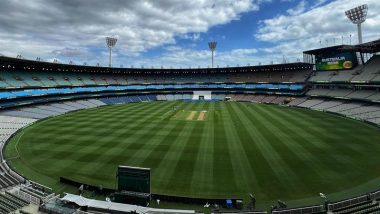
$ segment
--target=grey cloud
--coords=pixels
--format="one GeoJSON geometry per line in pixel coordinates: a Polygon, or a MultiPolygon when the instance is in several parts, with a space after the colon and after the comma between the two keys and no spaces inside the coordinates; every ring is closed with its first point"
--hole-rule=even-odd
{"type": "MultiPolygon", "coordinates": [[[[292,14],[288,16],[281,15],[270,19],[264,20],[260,22],[261,26],[256,35],[255,35],[257,39],[264,41],[278,42],[299,39],[307,39],[312,37],[316,38],[321,37],[329,37],[336,36],[340,37],[342,35],[355,34],[356,27],[344,16],[344,11],[362,4],[366,3],[370,5],[370,9],[368,15],[367,22],[363,24],[364,34],[367,34],[367,38],[370,38],[373,33],[377,32],[380,27],[380,23],[378,21],[376,25],[366,25],[366,23],[373,23],[372,20],[379,20],[380,16],[377,11],[380,11],[380,3],[376,0],[366,0],[359,3],[351,0],[338,0],[320,7],[314,8],[305,12],[292,14]]],[[[321,3],[325,2],[320,0],[321,3]]]]}
{"type": "MultiPolygon", "coordinates": [[[[168,44],[175,44],[175,37],[183,34],[205,32],[212,26],[223,24],[239,18],[240,14],[248,11],[257,10],[261,0],[214,0],[210,1],[196,0],[185,1],[181,0],[93,0],[1,0],[0,5],[0,52],[13,55],[20,52],[33,58],[40,56],[44,58],[50,58],[51,53],[57,54],[57,50],[72,49],[84,50],[83,49],[105,48],[104,37],[110,35],[119,35],[119,41],[116,50],[120,56],[125,55],[132,55],[136,56],[152,48],[168,44]]],[[[115,61],[119,59],[115,56],[115,61]]],[[[94,53],[86,53],[90,55],[94,53]]]]}

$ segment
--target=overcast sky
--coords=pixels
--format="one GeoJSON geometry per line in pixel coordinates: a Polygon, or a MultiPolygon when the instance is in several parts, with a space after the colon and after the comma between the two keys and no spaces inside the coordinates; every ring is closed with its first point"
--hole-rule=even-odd
{"type": "Polygon", "coordinates": [[[105,42],[105,36],[115,36],[119,39],[113,52],[114,66],[155,67],[207,67],[211,63],[207,42],[214,40],[218,42],[215,60],[218,66],[255,64],[281,63],[284,59],[293,62],[302,57],[302,51],[328,45],[339,44],[343,43],[348,44],[352,35],[352,44],[357,43],[356,27],[344,15],[345,10],[364,4],[369,4],[368,19],[363,25],[364,42],[380,38],[380,0],[374,0],[302,0],[168,0],[4,0],[0,0],[0,54],[13,57],[19,54],[28,59],[40,57],[45,61],[52,61],[56,58],[63,63],[68,63],[70,60],[77,64],[87,63],[92,65],[99,63],[106,67],[108,53],[105,42]]]}

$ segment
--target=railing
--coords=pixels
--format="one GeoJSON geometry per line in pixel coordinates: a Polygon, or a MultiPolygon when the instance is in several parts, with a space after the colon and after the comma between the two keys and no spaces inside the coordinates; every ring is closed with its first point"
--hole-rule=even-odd
{"type": "Polygon", "coordinates": [[[41,199],[25,192],[20,190],[21,189],[19,189],[15,191],[14,194],[23,199],[31,203],[36,205],[40,205],[41,201],[41,199]]]}
{"type": "Polygon", "coordinates": [[[324,211],[324,209],[322,205],[315,205],[313,206],[301,207],[297,208],[293,208],[277,210],[273,210],[272,213],[273,214],[306,214],[319,213],[324,211]]]}
{"type": "Polygon", "coordinates": [[[371,198],[371,194],[369,193],[364,195],[363,195],[348,199],[347,199],[340,201],[332,203],[328,203],[327,206],[328,211],[332,211],[346,207],[353,205],[370,200],[371,198]]]}

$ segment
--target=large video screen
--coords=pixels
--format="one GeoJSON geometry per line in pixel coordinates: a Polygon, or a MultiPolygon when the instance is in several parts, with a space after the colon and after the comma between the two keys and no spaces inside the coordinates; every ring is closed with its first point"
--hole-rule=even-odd
{"type": "Polygon", "coordinates": [[[120,191],[126,191],[144,193],[149,193],[150,195],[150,169],[148,168],[144,168],[125,166],[120,166],[118,167],[117,176],[117,189],[120,191]]]}
{"type": "Polygon", "coordinates": [[[348,70],[354,68],[357,64],[357,59],[354,52],[342,52],[341,53],[327,54],[316,55],[316,70],[348,70]]]}

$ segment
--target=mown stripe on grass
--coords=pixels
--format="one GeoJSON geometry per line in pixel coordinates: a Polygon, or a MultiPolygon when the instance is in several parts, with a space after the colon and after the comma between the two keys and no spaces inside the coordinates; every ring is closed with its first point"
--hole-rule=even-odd
{"type": "Polygon", "coordinates": [[[247,189],[254,188],[258,192],[262,192],[259,183],[256,173],[254,171],[255,167],[253,167],[257,164],[252,164],[250,156],[253,155],[248,152],[252,148],[250,142],[246,140],[245,136],[249,136],[246,129],[246,124],[243,118],[243,115],[239,109],[240,103],[232,103],[234,104],[229,103],[229,105],[226,105],[230,121],[235,121],[230,124],[234,124],[233,130],[234,134],[236,137],[234,144],[238,147],[232,150],[237,153],[234,155],[240,157],[240,161],[239,165],[245,168],[243,169],[246,173],[244,175],[247,182],[247,187],[243,190],[246,191],[247,189]]]}
{"type": "MultiPolygon", "coordinates": [[[[311,190],[308,192],[318,191],[321,185],[328,188],[329,183],[324,181],[336,178],[339,174],[335,172],[335,170],[330,169],[326,169],[323,163],[310,152],[303,146],[307,142],[307,139],[297,138],[297,132],[294,132],[292,124],[288,123],[286,119],[283,114],[279,114],[273,115],[273,111],[267,110],[262,106],[256,106],[259,113],[263,115],[272,126],[271,127],[272,132],[288,149],[292,154],[298,157],[298,160],[294,160],[294,156],[288,163],[293,163],[291,168],[304,168],[306,172],[298,173],[299,176],[302,181],[307,181],[314,180],[315,182],[311,183],[309,182],[304,186],[311,190]],[[296,164],[293,162],[296,161],[296,164]]],[[[286,149],[282,148],[282,149],[286,154],[286,149]]]]}
{"type": "Polygon", "coordinates": [[[256,142],[259,149],[269,164],[272,170],[276,175],[281,184],[286,187],[286,194],[291,195],[293,191],[297,189],[304,184],[299,179],[297,175],[289,165],[284,158],[283,153],[278,151],[275,147],[277,142],[273,142],[273,137],[270,135],[265,135],[262,133],[271,133],[271,130],[265,126],[266,118],[265,118],[252,108],[248,108],[249,115],[245,115],[250,121],[252,129],[249,133],[252,138],[256,138],[258,140],[254,142],[256,142]]]}
{"type": "Polygon", "coordinates": [[[213,191],[213,176],[214,178],[213,170],[214,148],[214,134],[215,128],[214,123],[215,103],[210,103],[208,108],[208,120],[204,124],[203,131],[199,140],[199,148],[197,156],[196,156],[194,172],[192,176],[191,182],[190,186],[193,194],[201,192],[204,192],[205,195],[210,195],[213,191]]]}
{"type": "Polygon", "coordinates": [[[343,159],[335,158],[334,155],[326,156],[324,159],[331,163],[336,163],[334,164],[330,164],[324,163],[329,166],[332,170],[338,170],[339,172],[340,167],[338,163],[346,164],[347,161],[352,162],[350,156],[355,154],[357,152],[347,147],[347,143],[342,147],[339,143],[340,139],[343,137],[344,133],[338,135],[332,132],[335,128],[334,124],[330,124],[322,125],[317,122],[310,122],[302,113],[301,115],[297,113],[299,111],[283,111],[279,109],[274,109],[274,112],[277,113],[283,114],[286,118],[292,125],[294,132],[298,134],[304,139],[308,139],[309,144],[303,146],[308,149],[315,154],[319,156],[325,152],[327,147],[330,150],[335,150],[339,153],[346,152],[348,156],[343,163],[343,159]],[[324,129],[317,129],[313,127],[324,127],[324,129]]]}
{"type": "Polygon", "coordinates": [[[166,153],[162,158],[162,160],[156,170],[156,174],[155,179],[161,183],[160,189],[164,192],[168,194],[177,194],[178,189],[171,187],[171,183],[174,182],[178,184],[178,188],[188,192],[189,190],[187,185],[180,182],[177,178],[175,170],[179,162],[183,155],[186,143],[184,142],[188,142],[193,130],[197,124],[193,122],[183,122],[179,124],[179,130],[173,130],[176,131],[170,135],[175,136],[172,142],[166,153]]]}
{"type": "MultiPolygon", "coordinates": [[[[148,167],[152,167],[152,164],[156,162],[154,155],[159,152],[154,150],[159,147],[165,144],[169,145],[168,140],[164,140],[178,125],[179,122],[176,121],[170,122],[169,121],[163,125],[161,121],[165,120],[158,115],[156,119],[148,122],[155,124],[154,126],[144,131],[144,133],[140,133],[136,138],[131,137],[135,142],[132,143],[137,143],[143,145],[137,149],[133,151],[128,158],[128,164],[141,166],[148,167]]],[[[143,123],[141,128],[139,129],[144,130],[147,124],[143,123]]],[[[184,102],[178,105],[180,107],[184,105],[184,102]]],[[[165,111],[169,109],[168,107],[165,111]]]]}
{"type": "MultiPolygon", "coordinates": [[[[97,149],[99,145],[105,145],[109,143],[108,135],[113,136],[108,134],[113,132],[111,131],[113,130],[102,127],[105,125],[100,123],[98,124],[88,124],[88,126],[92,127],[92,130],[97,130],[97,128],[102,128],[102,134],[105,134],[106,139],[107,140],[103,141],[104,137],[100,136],[95,136],[96,137],[94,140],[94,136],[87,136],[78,137],[76,138],[76,142],[81,142],[82,148],[85,152],[87,154],[92,151],[97,149]],[[87,148],[85,144],[85,142],[84,144],[86,138],[91,139],[88,143],[97,147],[87,148]],[[98,142],[93,142],[96,141],[98,142]]],[[[45,154],[40,158],[39,162],[44,162],[44,160],[58,156],[60,152],[56,153],[55,151],[58,150],[67,149],[67,151],[73,151],[70,155],[61,157],[62,159],[71,160],[77,160],[79,161],[81,156],[83,156],[84,155],[79,153],[79,154],[72,150],[72,148],[75,148],[75,143],[69,142],[65,143],[63,143],[59,146],[55,145],[55,147],[51,149],[50,153],[46,154],[45,154]]],[[[147,114],[144,118],[148,120],[151,115],[147,114]]],[[[152,109],[145,109],[141,111],[149,112],[152,109]]],[[[156,108],[160,110],[160,105],[157,105],[156,108]]],[[[136,127],[139,123],[135,123],[136,127]]],[[[65,170],[60,169],[64,172],[65,170]]],[[[37,164],[39,163],[35,163],[33,164],[37,164]]],[[[74,167],[76,166],[72,166],[70,167],[74,167]]],[[[86,157],[89,158],[91,157],[86,157]]]]}
{"type": "Polygon", "coordinates": [[[226,140],[226,145],[228,150],[230,154],[230,161],[232,165],[234,174],[238,178],[239,182],[237,185],[237,190],[235,191],[241,192],[245,192],[252,187],[252,180],[255,184],[257,182],[251,166],[245,153],[243,144],[240,139],[237,130],[237,123],[231,117],[231,111],[233,111],[231,107],[231,103],[227,103],[224,105],[222,105],[222,109],[225,113],[221,123],[225,127],[225,131],[224,135],[226,140]]]}
{"type": "MultiPolygon", "coordinates": [[[[261,199],[268,197],[270,193],[272,195],[282,193],[285,191],[284,186],[280,185],[276,185],[281,182],[272,169],[269,162],[266,161],[265,154],[261,153],[259,147],[257,146],[258,142],[255,142],[259,140],[250,133],[252,124],[247,118],[249,115],[241,110],[243,105],[250,105],[245,103],[235,103],[232,105],[235,110],[230,112],[232,119],[237,122],[238,126],[236,130],[240,139],[244,146],[244,152],[252,168],[252,172],[254,175],[251,188],[255,194],[259,194],[261,199]]],[[[259,122],[254,124],[260,126],[259,122]]]]}
{"type": "MultiPolygon", "coordinates": [[[[99,147],[94,151],[103,152],[103,155],[96,156],[96,158],[91,162],[97,163],[98,167],[105,165],[110,162],[110,158],[106,158],[109,156],[114,156],[118,157],[119,161],[122,160],[124,161],[121,163],[114,162],[115,166],[114,171],[118,165],[123,163],[130,158],[131,158],[128,154],[129,148],[133,146],[134,151],[138,151],[144,144],[140,142],[130,143],[132,144],[126,144],[129,139],[133,137],[133,134],[125,136],[125,133],[129,133],[131,129],[125,129],[124,132],[119,133],[115,135],[115,134],[111,135],[113,140],[111,138],[112,145],[108,145],[108,146],[105,150],[104,145],[108,144],[99,145],[99,144],[95,146],[99,147]],[[118,151],[125,151],[124,156],[122,153],[118,153],[118,151]],[[123,147],[125,149],[119,149],[123,147]]],[[[145,109],[141,109],[142,112],[150,111],[155,112],[148,117],[142,117],[138,120],[131,124],[134,128],[138,128],[146,132],[146,133],[150,131],[150,129],[142,129],[146,123],[152,119],[153,117],[158,116],[164,112],[166,108],[162,108],[158,106],[154,108],[145,109]]],[[[91,165],[90,161],[87,165],[91,165]]],[[[93,154],[92,151],[89,155],[93,154]]],[[[83,159],[86,160],[86,158],[83,159]]]]}
{"type": "Polygon", "coordinates": [[[220,195],[220,193],[232,193],[237,190],[239,181],[237,176],[234,172],[234,166],[232,157],[230,151],[228,151],[228,141],[225,136],[228,127],[224,125],[226,123],[225,119],[227,112],[225,108],[226,103],[220,102],[217,106],[217,110],[214,115],[214,127],[215,125],[214,134],[214,140],[213,145],[214,149],[213,170],[213,194],[210,195],[210,197],[214,196],[215,197],[220,195]],[[225,173],[229,172],[229,174],[225,173]]]}
{"type": "MultiPolygon", "coordinates": [[[[194,191],[193,186],[193,182],[192,178],[195,173],[194,170],[197,164],[196,159],[198,155],[200,150],[201,150],[200,145],[202,137],[206,124],[207,123],[201,122],[194,122],[194,126],[188,139],[184,141],[185,146],[182,154],[175,169],[175,173],[172,175],[173,179],[179,179],[185,188],[187,195],[192,196],[207,197],[207,194],[204,193],[204,190],[198,191],[194,191]]],[[[206,105],[205,101],[201,103],[197,103],[197,108],[204,108],[206,105]]],[[[208,177],[211,172],[207,172],[204,174],[198,174],[199,177],[208,177]]],[[[168,184],[165,189],[170,189],[172,184],[168,184]]],[[[177,194],[181,194],[180,190],[177,194]]],[[[207,184],[212,186],[212,183],[207,184]]]]}

